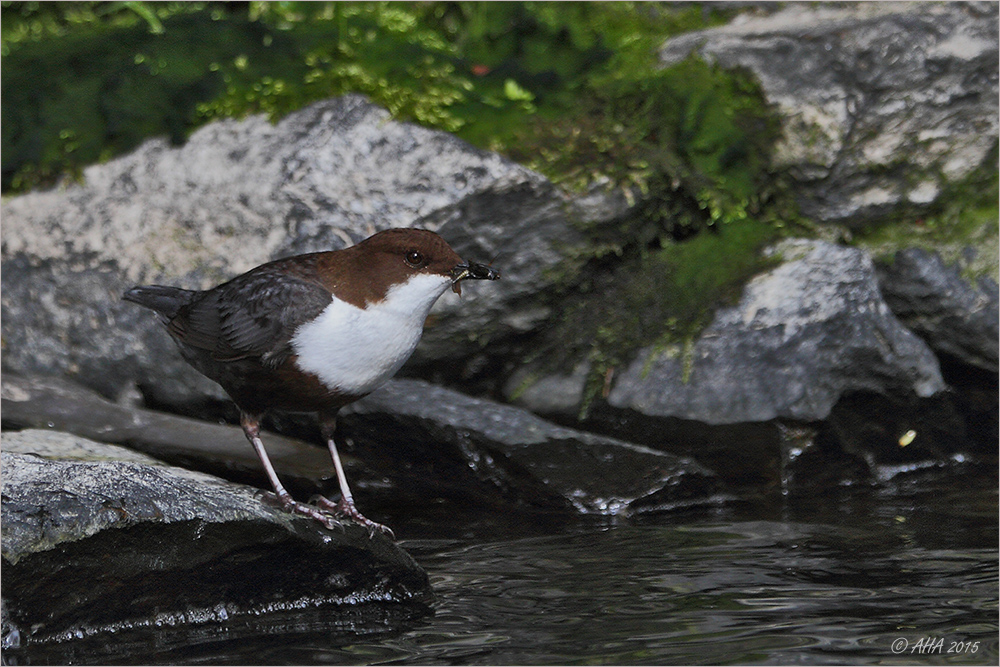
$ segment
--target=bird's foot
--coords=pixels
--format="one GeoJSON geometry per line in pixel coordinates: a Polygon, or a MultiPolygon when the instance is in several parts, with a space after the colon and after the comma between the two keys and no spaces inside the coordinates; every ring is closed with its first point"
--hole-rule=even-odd
{"type": "Polygon", "coordinates": [[[336,503],[321,495],[313,497],[313,500],[319,507],[334,512],[337,516],[346,517],[367,528],[371,538],[377,530],[395,540],[395,536],[393,532],[389,527],[370,520],[363,516],[357,509],[353,502],[344,499],[343,497],[336,503]]]}
{"type": "Polygon", "coordinates": [[[269,493],[267,495],[268,499],[275,503],[287,512],[306,516],[316,520],[323,524],[326,528],[333,530],[338,529],[343,532],[344,528],[343,524],[330,514],[318,508],[308,504],[297,502],[289,495],[281,495],[269,493]]]}

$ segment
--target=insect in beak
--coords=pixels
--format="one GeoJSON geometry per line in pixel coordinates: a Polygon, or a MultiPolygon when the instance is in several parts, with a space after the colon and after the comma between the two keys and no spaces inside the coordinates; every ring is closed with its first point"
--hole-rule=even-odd
{"type": "Polygon", "coordinates": [[[480,280],[499,280],[501,276],[501,272],[499,270],[487,265],[470,261],[458,265],[451,271],[452,289],[456,294],[461,294],[461,290],[460,281],[467,279],[480,280]]]}

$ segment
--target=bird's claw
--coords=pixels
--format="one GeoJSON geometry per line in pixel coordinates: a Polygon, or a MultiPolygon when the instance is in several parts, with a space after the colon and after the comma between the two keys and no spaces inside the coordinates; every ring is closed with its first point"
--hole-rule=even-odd
{"type": "Polygon", "coordinates": [[[345,528],[341,522],[337,520],[335,516],[317,507],[308,504],[297,502],[289,496],[285,497],[272,493],[268,493],[265,497],[273,502],[289,513],[302,515],[318,521],[330,530],[338,529],[342,532],[345,532],[345,528]]]}
{"type": "Polygon", "coordinates": [[[380,531],[391,539],[395,540],[395,534],[388,526],[372,521],[363,516],[356,508],[353,502],[347,501],[342,497],[339,501],[335,503],[324,496],[318,495],[312,499],[318,506],[330,511],[339,516],[348,518],[368,529],[370,539],[373,538],[376,530],[380,531]]]}

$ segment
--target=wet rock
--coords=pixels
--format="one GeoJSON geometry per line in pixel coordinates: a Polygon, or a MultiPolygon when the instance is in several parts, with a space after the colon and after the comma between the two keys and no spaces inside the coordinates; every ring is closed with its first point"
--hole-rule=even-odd
{"type": "Polygon", "coordinates": [[[660,49],[665,66],[695,54],[728,68],[745,67],[758,77],[768,101],[775,105],[783,119],[784,136],[776,150],[774,163],[794,176],[802,212],[816,219],[856,224],[903,204],[924,205],[934,201],[946,183],[956,181],[981,164],[998,140],[998,10],[995,3],[875,3],[785,3],[784,10],[764,16],[741,16],[728,25],[673,37],[660,49]]]}
{"type": "Polygon", "coordinates": [[[367,624],[385,628],[386,606],[409,610],[424,609],[430,593],[426,573],[401,549],[385,537],[348,522],[341,530],[328,530],[312,520],[292,516],[263,502],[258,490],[199,473],[152,462],[121,448],[45,431],[3,433],[3,602],[11,631],[16,631],[22,651],[36,644],[141,627],[191,627],[232,624],[234,633],[269,612],[291,609],[324,609],[329,627],[347,619],[361,629],[367,624]],[[368,619],[363,611],[368,603],[374,605],[368,619]]]}
{"type": "Polygon", "coordinates": [[[182,360],[152,313],[120,301],[121,292],[135,283],[162,283],[204,289],[274,258],[302,252],[343,248],[389,226],[420,226],[440,232],[461,255],[487,262],[495,256],[505,280],[487,285],[467,285],[461,299],[448,294],[437,305],[414,362],[459,359],[477,352],[488,338],[501,337],[543,317],[527,297],[544,285],[544,270],[560,259],[561,250],[579,240],[566,218],[588,219],[618,216],[627,205],[623,197],[595,191],[574,201],[538,174],[489,152],[478,150],[449,134],[390,120],[389,113],[354,94],[313,104],[272,125],[262,116],[212,123],[195,132],[183,147],[174,148],[159,139],[146,142],[132,154],[84,170],[84,184],[14,197],[3,202],[3,369],[26,373],[63,374],[116,398],[138,383],[153,402],[176,406],[225,398],[218,386],[199,375],[182,360]]]}
{"type": "Polygon", "coordinates": [[[788,447],[785,441],[785,430],[780,419],[757,423],[713,424],[667,416],[653,416],[630,409],[611,408],[606,402],[600,402],[593,407],[582,425],[588,429],[646,445],[652,449],[695,460],[718,475],[726,492],[768,492],[779,488],[783,475],[784,458],[788,447]]]}
{"type": "MultiPolygon", "coordinates": [[[[692,460],[680,458],[639,445],[557,426],[521,409],[471,397],[417,380],[396,380],[342,411],[344,428],[354,440],[379,444],[381,463],[397,469],[428,461],[434,472],[421,472],[461,488],[483,487],[508,502],[543,509],[572,509],[583,513],[615,514],[667,509],[708,502],[719,487],[715,475],[692,460]]],[[[442,493],[442,485],[431,492],[442,493]]]]}
{"type": "Polygon", "coordinates": [[[1000,337],[997,281],[987,276],[974,281],[962,277],[959,265],[946,265],[939,254],[919,248],[909,248],[898,252],[890,260],[878,263],[877,268],[880,286],[886,302],[904,324],[924,339],[937,354],[947,356],[963,364],[998,374],[998,343],[1000,337]]]}

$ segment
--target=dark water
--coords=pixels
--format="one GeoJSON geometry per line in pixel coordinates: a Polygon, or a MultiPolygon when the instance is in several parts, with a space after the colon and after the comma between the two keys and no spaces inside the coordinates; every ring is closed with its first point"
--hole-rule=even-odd
{"type": "Polygon", "coordinates": [[[96,653],[82,643],[69,653],[37,655],[34,663],[68,658],[75,662],[225,664],[716,664],[739,663],[816,664],[998,664],[998,503],[996,471],[966,466],[901,473],[876,489],[847,489],[822,497],[781,498],[627,521],[579,521],[539,516],[459,517],[450,514],[395,517],[402,535],[418,535],[402,543],[429,572],[437,597],[433,615],[411,619],[395,632],[364,634],[326,627],[319,612],[286,613],[269,619],[253,636],[230,637],[233,626],[207,626],[196,632],[108,638],[96,653]]]}

